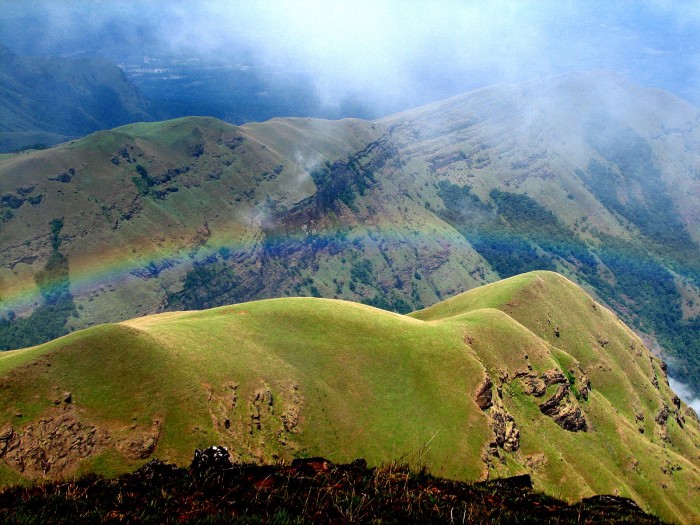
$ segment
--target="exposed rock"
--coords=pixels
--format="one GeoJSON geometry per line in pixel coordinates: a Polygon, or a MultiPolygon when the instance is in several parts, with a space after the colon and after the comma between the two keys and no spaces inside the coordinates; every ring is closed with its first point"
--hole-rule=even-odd
{"type": "Polygon", "coordinates": [[[492,399],[493,395],[492,390],[493,383],[487,374],[482,382],[479,386],[476,393],[475,399],[476,403],[481,410],[485,410],[489,408],[494,404],[492,399]]]}
{"type": "Polygon", "coordinates": [[[670,414],[668,406],[665,403],[655,418],[656,423],[660,425],[665,425],[668,418],[670,414]]]}
{"type": "Polygon", "coordinates": [[[195,450],[194,456],[190,468],[193,473],[197,475],[206,475],[216,471],[220,471],[232,468],[231,458],[227,448],[220,446],[213,446],[208,448],[195,450]]]}
{"type": "MultiPolygon", "coordinates": [[[[476,403],[486,414],[490,420],[489,424],[494,434],[494,440],[489,444],[487,449],[482,455],[482,460],[489,468],[493,466],[491,457],[499,458],[502,462],[506,459],[500,455],[499,448],[509,453],[518,450],[520,433],[514,418],[509,414],[503,403],[501,386],[496,388],[496,396],[493,392],[493,384],[488,373],[477,390],[476,397],[476,403]]],[[[499,370],[499,380],[502,384],[510,379],[506,370],[499,370]]]]}
{"type": "Polygon", "coordinates": [[[153,453],[160,437],[160,422],[155,420],[150,431],[138,433],[134,438],[134,433],[126,440],[117,444],[117,448],[129,459],[146,459],[153,453]]]}
{"type": "Polygon", "coordinates": [[[581,408],[569,399],[569,389],[568,384],[562,384],[551,398],[545,402],[539,405],[541,412],[550,417],[561,427],[566,430],[573,432],[582,431],[586,432],[588,428],[587,422],[581,408]]]}
{"type": "Polygon", "coordinates": [[[298,432],[298,426],[301,407],[301,397],[299,393],[298,385],[294,384],[290,387],[292,398],[291,403],[288,403],[284,412],[280,417],[283,423],[284,431],[288,433],[294,433],[298,432]]]}
{"type": "Polygon", "coordinates": [[[18,439],[14,429],[11,425],[8,424],[1,428],[0,429],[0,457],[2,457],[10,450],[16,447],[18,443],[18,439]]]}
{"type": "Polygon", "coordinates": [[[671,442],[670,437],[668,433],[667,422],[671,414],[668,406],[664,403],[654,419],[657,424],[655,428],[655,433],[658,438],[666,442],[671,442]]]}
{"type": "Polygon", "coordinates": [[[684,428],[685,423],[685,419],[683,415],[679,412],[681,411],[676,411],[675,418],[676,421],[680,428],[684,428]]]}
{"type": "Polygon", "coordinates": [[[231,410],[235,409],[237,405],[238,397],[237,391],[238,385],[234,382],[229,382],[224,385],[224,387],[228,388],[233,391],[232,392],[230,396],[231,406],[231,410]]]}
{"type": "Polygon", "coordinates": [[[558,369],[552,369],[547,371],[541,376],[547,387],[555,384],[564,384],[568,383],[567,379],[562,372],[558,369]]]}
{"type": "Polygon", "coordinates": [[[547,386],[546,382],[542,379],[535,376],[531,375],[523,379],[523,391],[526,395],[530,395],[536,397],[541,397],[545,395],[547,386]]]}
{"type": "Polygon", "coordinates": [[[526,457],[525,459],[527,468],[533,470],[539,470],[547,464],[547,457],[542,453],[534,454],[526,457]]]}
{"type": "Polygon", "coordinates": [[[495,442],[497,446],[508,452],[516,451],[519,447],[519,430],[512,416],[501,407],[493,407],[492,417],[494,436],[495,434],[495,442]]]}
{"type": "Polygon", "coordinates": [[[252,401],[250,403],[250,417],[251,421],[250,426],[250,431],[251,435],[254,430],[262,430],[262,420],[263,414],[272,413],[274,409],[272,391],[266,387],[257,390],[254,392],[252,401]]]}
{"type": "Polygon", "coordinates": [[[673,405],[677,408],[675,409],[680,409],[681,405],[681,401],[678,397],[674,395],[671,400],[672,400],[673,405]]]}
{"type": "Polygon", "coordinates": [[[580,395],[584,400],[588,400],[591,389],[590,381],[586,374],[580,369],[580,374],[578,382],[578,385],[577,389],[580,395]]]}
{"type": "Polygon", "coordinates": [[[82,422],[78,419],[71,405],[66,407],[53,409],[50,414],[24,427],[19,431],[7,426],[0,431],[0,457],[12,468],[30,477],[48,476],[54,478],[61,477],[75,470],[80,460],[88,457],[94,454],[109,442],[108,432],[82,422]]]}
{"type": "Polygon", "coordinates": [[[251,424],[250,433],[252,434],[253,430],[262,430],[261,420],[261,416],[259,408],[257,405],[251,405],[251,414],[250,416],[251,420],[251,424]]]}

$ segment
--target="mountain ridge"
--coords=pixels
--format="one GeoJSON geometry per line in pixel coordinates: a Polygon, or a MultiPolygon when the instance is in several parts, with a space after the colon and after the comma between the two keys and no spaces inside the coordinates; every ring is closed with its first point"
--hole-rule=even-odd
{"type": "Polygon", "coordinates": [[[692,522],[697,511],[697,486],[700,482],[700,425],[696,415],[669,390],[663,365],[617,317],[564,277],[550,272],[531,272],[476,289],[408,317],[355,303],[317,297],[271,299],[201,311],[169,312],[77,332],[42,346],[0,354],[0,396],[8,410],[0,415],[0,477],[6,485],[21,479],[54,478],[89,472],[111,475],[132,470],[153,457],[187,465],[192,449],[215,444],[228,446],[235,461],[288,461],[297,456],[324,456],[337,463],[364,456],[372,466],[398,456],[412,459],[423,444],[428,450],[420,457],[432,471],[450,479],[475,480],[529,473],[537,489],[573,501],[595,494],[620,494],[671,521],[692,522]],[[52,441],[41,437],[54,429],[52,441]]]}
{"type": "Polygon", "coordinates": [[[617,311],[667,357],[675,375],[692,386],[700,379],[700,353],[696,337],[700,300],[698,284],[700,189],[694,144],[700,143],[700,113],[679,99],[651,89],[635,87],[617,77],[582,74],[482,90],[378,121],[282,119],[236,127],[208,118],[193,118],[126,126],[47,151],[16,156],[0,162],[0,191],[2,220],[0,262],[0,340],[6,349],[40,342],[27,339],[22,323],[56,319],[44,340],[87,325],[171,309],[193,309],[275,296],[306,295],[346,298],[405,313],[435,303],[448,296],[503,277],[536,269],[557,270],[576,280],[617,311]],[[66,293],[49,293],[54,286],[66,293]]]}

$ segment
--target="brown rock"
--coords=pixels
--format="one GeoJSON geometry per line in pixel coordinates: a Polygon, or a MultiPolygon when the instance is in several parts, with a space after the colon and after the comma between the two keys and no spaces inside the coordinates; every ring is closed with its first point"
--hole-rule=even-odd
{"type": "Polygon", "coordinates": [[[486,376],[478,388],[475,396],[475,400],[477,404],[481,410],[485,410],[489,408],[493,405],[493,397],[492,388],[493,384],[488,374],[486,376]]]}
{"type": "Polygon", "coordinates": [[[537,377],[529,376],[523,380],[523,391],[526,395],[530,395],[536,397],[541,397],[545,395],[547,385],[543,379],[537,377]]]}
{"type": "Polygon", "coordinates": [[[568,383],[567,379],[562,372],[558,369],[552,369],[547,371],[541,376],[546,385],[549,386],[555,384],[564,384],[568,383]]]}
{"type": "Polygon", "coordinates": [[[582,431],[586,432],[588,429],[587,422],[583,412],[579,406],[570,400],[568,384],[562,384],[551,398],[545,402],[539,405],[541,412],[550,417],[561,427],[566,430],[573,432],[582,431]]]}
{"type": "Polygon", "coordinates": [[[150,431],[142,432],[133,432],[130,437],[122,442],[117,444],[117,448],[130,459],[146,459],[153,453],[160,437],[160,424],[158,420],[153,423],[150,431]]]}
{"type": "Polygon", "coordinates": [[[493,429],[497,446],[508,452],[516,451],[519,447],[519,430],[512,416],[504,410],[496,407],[492,415],[493,425],[493,429]]]}
{"type": "Polygon", "coordinates": [[[21,434],[11,428],[3,427],[0,433],[6,440],[0,439],[0,455],[9,467],[29,477],[47,476],[53,478],[62,477],[75,470],[80,459],[86,458],[95,453],[109,442],[109,435],[93,426],[80,422],[72,406],[58,409],[52,409],[45,417],[22,428],[21,434]]]}
{"type": "Polygon", "coordinates": [[[667,405],[664,404],[659,412],[655,418],[656,423],[660,425],[665,425],[670,413],[667,405]]]}
{"type": "Polygon", "coordinates": [[[581,396],[584,400],[588,400],[589,395],[591,390],[590,381],[586,375],[582,371],[579,380],[578,391],[581,396]]]}

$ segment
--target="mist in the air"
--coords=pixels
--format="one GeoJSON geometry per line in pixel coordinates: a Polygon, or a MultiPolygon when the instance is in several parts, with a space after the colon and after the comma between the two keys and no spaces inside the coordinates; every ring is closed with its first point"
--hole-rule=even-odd
{"type": "Polygon", "coordinates": [[[626,75],[639,84],[667,89],[698,104],[700,54],[695,43],[700,23],[700,8],[671,2],[541,1],[353,1],[313,0],[291,1],[101,1],[97,0],[55,1],[4,0],[0,18],[0,42],[16,53],[71,56],[102,55],[124,64],[164,55],[215,63],[228,63],[253,67],[261,83],[257,93],[264,97],[270,83],[292,78],[296,90],[309,93],[310,106],[343,107],[345,113],[379,116],[493,84],[574,71],[609,69],[626,75]]]}

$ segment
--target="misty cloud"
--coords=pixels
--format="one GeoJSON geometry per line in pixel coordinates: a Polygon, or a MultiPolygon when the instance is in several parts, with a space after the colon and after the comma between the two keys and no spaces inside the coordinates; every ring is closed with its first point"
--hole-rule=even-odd
{"type": "Polygon", "coordinates": [[[700,416],[700,398],[694,396],[693,392],[689,386],[674,379],[669,376],[669,384],[672,390],[688,405],[700,416]]]}
{"type": "Polygon", "coordinates": [[[436,100],[496,82],[508,82],[563,72],[605,68],[625,73],[639,83],[666,88],[698,103],[700,52],[694,44],[700,24],[700,8],[665,1],[639,2],[500,0],[489,2],[450,0],[435,2],[423,0],[354,1],[324,0],[230,2],[222,0],[194,2],[67,0],[61,2],[47,1],[6,0],[4,14],[0,15],[0,27],[13,51],[66,54],[97,53],[115,57],[168,53],[214,60],[241,59],[310,77],[323,104],[340,105],[353,98],[384,113],[436,100]]]}

